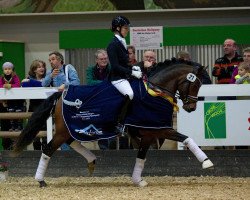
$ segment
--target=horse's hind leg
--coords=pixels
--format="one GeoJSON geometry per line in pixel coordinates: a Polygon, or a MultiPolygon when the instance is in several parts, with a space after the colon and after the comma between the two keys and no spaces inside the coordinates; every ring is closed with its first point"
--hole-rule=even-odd
{"type": "Polygon", "coordinates": [[[61,112],[61,103],[57,103],[55,113],[55,128],[56,132],[52,139],[48,144],[43,150],[35,176],[35,179],[39,182],[40,186],[40,187],[44,187],[47,185],[44,180],[44,176],[47,169],[47,168],[50,158],[57,149],[71,137],[64,123],[61,112]]]}
{"type": "Polygon", "coordinates": [[[202,164],[202,168],[205,169],[213,167],[213,163],[209,160],[207,156],[198,146],[194,141],[192,138],[187,137],[187,136],[182,134],[178,132],[173,129],[164,129],[164,130],[159,131],[163,133],[159,133],[158,131],[158,134],[161,134],[161,138],[163,135],[165,139],[168,139],[181,142],[187,147],[189,148],[189,149],[196,157],[202,164]]]}
{"type": "Polygon", "coordinates": [[[132,179],[133,183],[141,187],[143,187],[147,185],[148,183],[142,179],[141,175],[144,168],[144,166],[146,159],[146,154],[151,144],[154,140],[156,138],[152,137],[148,137],[142,136],[142,138],[140,144],[140,145],[137,156],[136,161],[133,172],[132,177],[132,179]]]}
{"type": "Polygon", "coordinates": [[[49,162],[51,157],[56,150],[64,143],[70,138],[69,134],[66,134],[68,130],[64,129],[65,134],[61,135],[60,135],[56,133],[51,141],[47,144],[43,150],[39,163],[35,176],[35,179],[39,182],[40,186],[40,187],[44,187],[47,186],[47,185],[44,180],[44,176],[46,172],[47,168],[49,162]]]}

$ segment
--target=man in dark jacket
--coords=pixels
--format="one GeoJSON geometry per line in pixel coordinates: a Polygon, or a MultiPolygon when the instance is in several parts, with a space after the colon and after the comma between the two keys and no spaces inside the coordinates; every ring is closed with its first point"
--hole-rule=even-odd
{"type": "Polygon", "coordinates": [[[135,66],[139,66],[141,69],[141,71],[149,77],[154,70],[155,70],[156,64],[156,55],[154,51],[150,50],[146,50],[143,55],[143,59],[142,61],[135,64],[135,66]]]}
{"type": "Polygon", "coordinates": [[[100,49],[96,51],[95,55],[96,61],[96,63],[97,64],[88,66],[86,70],[86,81],[88,85],[93,85],[99,83],[104,80],[107,79],[110,72],[110,68],[111,68],[109,63],[108,56],[106,51],[102,49],[100,49]]]}
{"type": "Polygon", "coordinates": [[[224,50],[224,56],[219,58],[215,61],[215,64],[212,73],[213,76],[217,77],[217,83],[220,84],[229,84],[234,70],[234,68],[238,66],[240,62],[244,61],[243,60],[242,56],[238,55],[236,51],[237,50],[237,46],[235,41],[232,39],[226,39],[224,42],[223,48],[224,50]]]}

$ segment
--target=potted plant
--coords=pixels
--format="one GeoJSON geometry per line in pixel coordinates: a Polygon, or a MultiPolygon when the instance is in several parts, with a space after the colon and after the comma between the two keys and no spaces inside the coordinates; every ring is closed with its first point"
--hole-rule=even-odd
{"type": "Polygon", "coordinates": [[[0,163],[0,181],[3,181],[7,179],[8,175],[8,164],[6,163],[0,163]]]}

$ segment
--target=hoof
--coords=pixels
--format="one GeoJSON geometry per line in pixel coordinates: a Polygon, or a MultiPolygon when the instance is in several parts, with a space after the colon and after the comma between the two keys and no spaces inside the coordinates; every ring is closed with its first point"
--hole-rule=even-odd
{"type": "Polygon", "coordinates": [[[205,169],[213,168],[214,166],[214,165],[209,159],[205,159],[207,160],[204,160],[202,164],[202,168],[205,169]]]}
{"type": "Polygon", "coordinates": [[[89,172],[89,176],[92,176],[95,169],[95,160],[93,160],[93,161],[87,164],[88,172],[89,172]]]}
{"type": "Polygon", "coordinates": [[[47,185],[45,181],[39,181],[40,187],[41,188],[48,186],[47,185]]]}
{"type": "Polygon", "coordinates": [[[140,181],[135,183],[134,181],[134,184],[140,187],[144,187],[148,185],[148,183],[146,181],[142,180],[140,181]]]}

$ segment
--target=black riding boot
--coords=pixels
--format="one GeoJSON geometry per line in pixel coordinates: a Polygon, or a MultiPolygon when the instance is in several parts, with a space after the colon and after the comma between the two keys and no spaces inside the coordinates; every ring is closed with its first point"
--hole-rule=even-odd
{"type": "Polygon", "coordinates": [[[124,103],[121,109],[121,111],[118,117],[117,125],[115,131],[115,132],[120,134],[124,134],[124,123],[128,108],[131,101],[128,95],[125,95],[124,103]]]}

